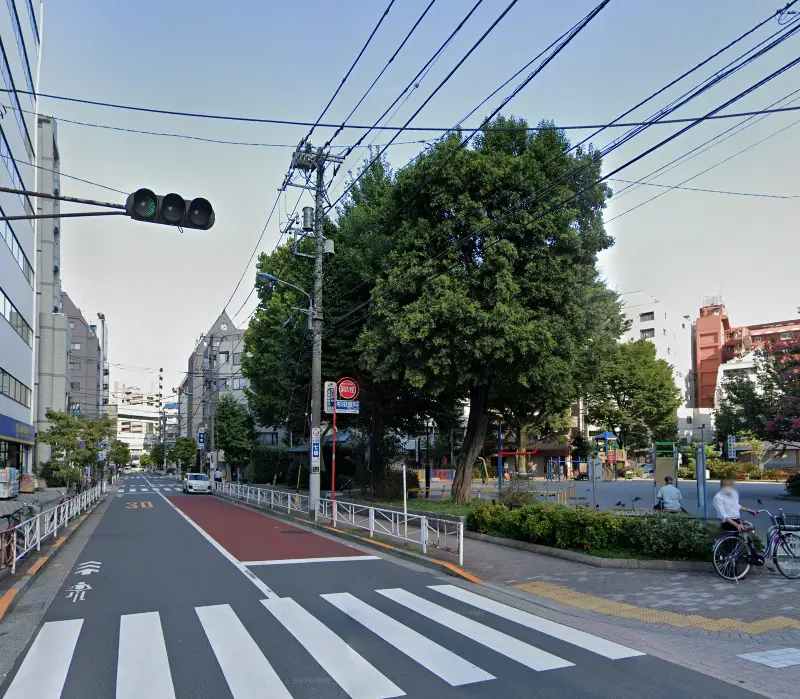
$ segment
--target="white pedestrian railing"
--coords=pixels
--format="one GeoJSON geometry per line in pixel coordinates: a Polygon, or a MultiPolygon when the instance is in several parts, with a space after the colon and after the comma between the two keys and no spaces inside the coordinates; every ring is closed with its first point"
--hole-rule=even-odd
{"type": "MultiPolygon", "coordinates": [[[[421,546],[424,554],[430,547],[455,553],[459,556],[459,565],[463,565],[463,521],[439,519],[417,514],[405,514],[400,511],[340,500],[318,499],[314,511],[314,522],[319,523],[330,522],[333,527],[348,527],[368,531],[370,537],[385,536],[421,546]]],[[[274,489],[254,487],[232,483],[216,483],[214,489],[216,494],[261,507],[284,511],[290,515],[294,512],[308,516],[310,512],[309,496],[274,489]]]]}
{"type": "Polygon", "coordinates": [[[279,490],[260,488],[232,483],[215,483],[215,492],[219,495],[243,501],[258,506],[285,511],[290,515],[294,512],[301,512],[308,515],[310,509],[308,496],[279,490]]]}
{"type": "Polygon", "coordinates": [[[103,496],[99,485],[23,521],[15,526],[0,532],[0,569],[10,567],[12,574],[16,572],[17,563],[33,550],[40,550],[42,542],[51,536],[56,538],[60,529],[64,528],[69,522],[83,512],[93,503],[103,496]]]}

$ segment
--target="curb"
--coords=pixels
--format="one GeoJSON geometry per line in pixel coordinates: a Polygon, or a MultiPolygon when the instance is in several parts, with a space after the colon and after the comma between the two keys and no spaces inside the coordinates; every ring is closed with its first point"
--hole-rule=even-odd
{"type": "Polygon", "coordinates": [[[690,561],[678,561],[635,559],[605,559],[573,551],[559,549],[536,544],[482,534],[468,531],[464,531],[464,537],[509,548],[521,550],[579,563],[593,567],[602,568],[630,569],[711,573],[711,564],[706,562],[690,561]]]}
{"type": "Polygon", "coordinates": [[[321,530],[333,536],[359,544],[378,548],[392,555],[436,571],[445,573],[476,584],[482,584],[483,581],[451,563],[437,559],[428,557],[359,535],[337,529],[327,525],[318,524],[311,521],[290,516],[278,510],[269,510],[255,506],[246,502],[215,495],[223,501],[249,509],[259,513],[307,527],[314,530],[321,530]]]}
{"type": "Polygon", "coordinates": [[[780,495],[776,495],[775,500],[800,502],[800,496],[780,495]]]}
{"type": "Polygon", "coordinates": [[[13,609],[14,603],[28,589],[44,566],[54,557],[60,548],[80,526],[87,517],[94,512],[97,507],[105,501],[105,497],[97,501],[64,530],[64,534],[48,547],[47,551],[39,556],[28,568],[25,572],[14,576],[19,578],[7,591],[0,596],[0,621],[13,609]]]}

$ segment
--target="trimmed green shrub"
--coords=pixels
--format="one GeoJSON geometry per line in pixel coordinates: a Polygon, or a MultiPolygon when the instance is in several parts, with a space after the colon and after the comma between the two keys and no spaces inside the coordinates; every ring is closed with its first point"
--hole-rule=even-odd
{"type": "Polygon", "coordinates": [[[513,511],[502,505],[478,503],[469,515],[469,528],[474,531],[564,549],[607,552],[614,552],[620,555],[656,559],[687,560],[709,560],[714,536],[700,520],[673,514],[656,514],[632,517],[621,516],[610,511],[602,512],[572,508],[552,503],[534,503],[513,511]]]}
{"type": "Polygon", "coordinates": [[[787,478],[786,483],[786,490],[787,494],[791,496],[800,497],[800,473],[795,473],[787,478]]]}
{"type": "MultiPolygon", "coordinates": [[[[387,472],[384,478],[378,487],[378,496],[383,499],[390,500],[403,500],[402,471],[391,470],[387,472]]],[[[417,472],[412,470],[407,470],[406,477],[406,486],[408,490],[419,489],[420,483],[417,472]]],[[[417,497],[418,490],[409,494],[409,497],[417,497]]]]}

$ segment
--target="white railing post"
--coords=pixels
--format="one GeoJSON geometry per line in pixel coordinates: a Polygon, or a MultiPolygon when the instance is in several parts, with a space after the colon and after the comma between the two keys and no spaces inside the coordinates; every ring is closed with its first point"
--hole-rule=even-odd
{"type": "Polygon", "coordinates": [[[12,575],[16,573],[16,559],[17,537],[17,528],[14,528],[12,535],[12,550],[11,548],[12,556],[12,575]]]}
{"type": "Polygon", "coordinates": [[[459,560],[459,566],[463,568],[463,555],[464,539],[463,535],[464,525],[463,521],[458,521],[458,538],[459,560]]]}
{"type": "Polygon", "coordinates": [[[37,547],[37,551],[41,551],[41,514],[36,517],[36,530],[35,528],[36,535],[37,547]]]}
{"type": "Polygon", "coordinates": [[[273,509],[275,508],[274,499],[275,491],[272,489],[270,489],[270,508],[273,509]]]}
{"type": "Polygon", "coordinates": [[[427,517],[423,516],[420,521],[421,529],[421,536],[420,538],[423,551],[423,554],[427,554],[427,517]]]}
{"type": "Polygon", "coordinates": [[[369,528],[370,538],[374,538],[374,530],[375,526],[374,513],[374,508],[370,507],[368,511],[369,519],[369,528]]]}

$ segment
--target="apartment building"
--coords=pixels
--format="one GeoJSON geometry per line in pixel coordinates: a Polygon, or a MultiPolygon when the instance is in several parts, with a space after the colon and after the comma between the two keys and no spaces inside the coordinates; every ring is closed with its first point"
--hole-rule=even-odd
{"type": "Polygon", "coordinates": [[[68,384],[67,388],[68,402],[68,410],[76,414],[92,416],[100,416],[106,414],[109,371],[103,352],[100,331],[95,323],[88,321],[66,292],[62,292],[62,309],[67,318],[70,338],[68,361],[68,384]]]}
{"type": "MultiPolygon", "coordinates": [[[[0,363],[0,462],[31,474],[34,467],[35,419],[33,395],[35,371],[36,281],[35,275],[36,249],[35,225],[33,220],[0,221],[0,363]]],[[[34,190],[38,183],[34,172],[36,129],[33,114],[33,95],[36,91],[34,78],[40,49],[40,36],[37,21],[41,3],[37,0],[26,2],[9,2],[0,9],[0,73],[6,101],[11,107],[0,121],[0,186],[19,190],[34,190]]],[[[32,198],[22,194],[0,193],[0,216],[33,216],[36,212],[32,198]]]]}
{"type": "Polygon", "coordinates": [[[116,439],[129,444],[133,462],[137,462],[142,454],[148,452],[160,438],[161,406],[161,398],[157,393],[144,391],[138,387],[115,381],[108,407],[108,416],[117,422],[116,439]]]}

